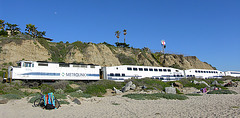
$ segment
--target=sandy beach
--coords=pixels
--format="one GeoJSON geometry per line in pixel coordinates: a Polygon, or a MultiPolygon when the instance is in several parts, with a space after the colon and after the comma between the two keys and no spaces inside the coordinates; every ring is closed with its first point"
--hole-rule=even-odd
{"type": "MultiPolygon", "coordinates": [[[[164,99],[154,100],[134,100],[129,98],[123,97],[121,95],[102,97],[96,97],[85,99],[81,99],[81,105],[74,104],[72,103],[68,105],[62,105],[59,109],[55,110],[45,110],[38,107],[32,107],[32,104],[27,102],[28,98],[24,98],[20,100],[11,100],[6,104],[0,104],[0,118],[47,118],[45,117],[53,118],[75,118],[80,117],[95,118],[116,118],[120,117],[135,118],[143,118],[150,117],[148,118],[171,117],[183,117],[181,118],[190,117],[240,117],[240,94],[232,95],[225,95],[203,94],[203,96],[189,96],[189,99],[185,100],[168,100],[164,99]]],[[[235,88],[230,88],[230,89],[240,93],[240,87],[235,88]]]]}

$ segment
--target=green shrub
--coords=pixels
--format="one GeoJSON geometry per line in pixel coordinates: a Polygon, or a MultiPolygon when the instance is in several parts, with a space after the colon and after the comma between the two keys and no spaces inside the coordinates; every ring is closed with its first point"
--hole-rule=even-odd
{"type": "Polygon", "coordinates": [[[53,84],[51,85],[56,89],[60,89],[64,90],[69,83],[68,81],[59,81],[57,82],[56,82],[53,84]]]}
{"type": "Polygon", "coordinates": [[[71,104],[69,102],[64,100],[60,100],[59,103],[62,104],[68,104],[66,105],[71,104]]]}
{"type": "Polygon", "coordinates": [[[154,93],[156,94],[131,94],[123,95],[123,97],[126,97],[137,100],[154,100],[162,98],[169,99],[185,100],[189,98],[188,97],[184,95],[172,94],[154,93]]]}
{"type": "Polygon", "coordinates": [[[66,93],[74,92],[78,89],[74,89],[69,85],[68,84],[64,90],[65,94],[66,93]]]}
{"type": "Polygon", "coordinates": [[[144,79],[134,79],[128,80],[125,82],[131,81],[137,86],[145,86],[148,88],[146,89],[157,90],[165,90],[165,87],[169,87],[171,86],[167,84],[167,83],[160,80],[147,78],[142,78],[144,79]]]}
{"type": "Polygon", "coordinates": [[[178,94],[182,94],[184,93],[180,92],[180,90],[176,89],[176,93],[178,94]]]}
{"type": "Polygon", "coordinates": [[[95,96],[101,96],[106,93],[106,89],[113,89],[113,87],[119,88],[118,89],[122,87],[122,83],[117,82],[109,80],[103,80],[95,82],[94,82],[87,85],[85,89],[86,90],[81,89],[81,85],[80,88],[84,93],[89,94],[95,96]]]}
{"type": "Polygon", "coordinates": [[[50,92],[55,92],[55,90],[53,86],[45,84],[42,84],[40,87],[40,88],[43,93],[43,94],[52,93],[50,92]]]}
{"type": "Polygon", "coordinates": [[[136,65],[136,63],[137,63],[135,59],[122,53],[118,54],[117,53],[117,57],[122,65],[136,65]]]}
{"type": "Polygon", "coordinates": [[[234,81],[240,81],[240,78],[236,79],[232,79],[232,81],[236,82],[234,81]]]}
{"type": "Polygon", "coordinates": [[[195,87],[193,88],[199,89],[207,87],[207,85],[205,84],[200,84],[188,83],[189,84],[185,84],[184,87],[195,87]]]}
{"type": "Polygon", "coordinates": [[[222,90],[226,90],[229,89],[225,87],[220,85],[215,85],[215,87],[221,88],[222,90]]]}
{"type": "Polygon", "coordinates": [[[93,97],[89,94],[76,92],[73,92],[68,94],[72,97],[76,97],[79,98],[80,97],[89,98],[93,97]]]}
{"type": "Polygon", "coordinates": [[[16,94],[6,94],[4,95],[1,96],[8,99],[21,99],[22,97],[20,95],[16,94]]]}
{"type": "Polygon", "coordinates": [[[213,90],[215,91],[211,91],[206,94],[237,94],[237,92],[230,90],[213,90]]]}
{"type": "Polygon", "coordinates": [[[2,90],[0,90],[0,95],[6,94],[6,92],[2,90]]]}
{"type": "Polygon", "coordinates": [[[202,94],[194,93],[190,94],[186,94],[184,95],[191,96],[202,96],[202,94]]]}
{"type": "Polygon", "coordinates": [[[37,93],[39,94],[36,94],[27,102],[32,103],[37,99],[42,97],[41,94],[37,93]]]}
{"type": "Polygon", "coordinates": [[[106,93],[106,88],[104,86],[100,85],[90,85],[92,86],[87,86],[87,90],[83,93],[91,94],[91,95],[100,97],[104,94],[106,93]]]}
{"type": "Polygon", "coordinates": [[[64,94],[54,94],[55,98],[60,99],[67,99],[66,95],[67,96],[68,95],[64,94]]]}
{"type": "Polygon", "coordinates": [[[3,30],[0,31],[0,36],[8,37],[6,36],[8,36],[8,32],[3,30]]]}

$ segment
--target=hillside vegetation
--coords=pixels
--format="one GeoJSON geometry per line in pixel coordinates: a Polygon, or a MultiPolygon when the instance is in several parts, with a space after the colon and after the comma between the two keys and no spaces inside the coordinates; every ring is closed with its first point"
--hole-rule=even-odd
{"type": "Polygon", "coordinates": [[[61,42],[50,42],[42,38],[33,38],[27,35],[19,34],[15,36],[6,37],[0,36],[0,74],[7,69],[8,66],[15,65],[16,62],[20,60],[43,61],[56,62],[77,63],[94,64],[104,66],[132,65],[151,66],[159,66],[172,67],[182,69],[198,68],[205,69],[213,69],[213,67],[205,62],[201,62],[197,57],[193,56],[184,57],[183,55],[169,54],[163,54],[158,52],[154,53],[151,52],[150,49],[146,48],[138,49],[140,48],[117,47],[113,45],[106,43],[107,42],[97,44],[78,41],[72,43],[66,42],[67,43],[61,42]]]}

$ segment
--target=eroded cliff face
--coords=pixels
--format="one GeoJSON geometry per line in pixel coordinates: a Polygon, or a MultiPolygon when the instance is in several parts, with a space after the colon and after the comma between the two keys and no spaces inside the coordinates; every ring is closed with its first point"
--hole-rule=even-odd
{"type": "Polygon", "coordinates": [[[94,64],[104,66],[114,66],[121,65],[119,61],[112,52],[106,45],[102,44],[97,45],[93,44],[89,44],[87,48],[82,52],[78,48],[74,48],[67,54],[65,62],[66,61],[68,63],[79,62],[87,64],[94,64]]]}
{"type": "MultiPolygon", "coordinates": [[[[94,64],[102,66],[116,66],[126,64],[133,65],[156,66],[164,66],[168,67],[173,65],[185,69],[199,68],[200,69],[214,69],[208,64],[200,61],[197,57],[193,56],[184,57],[183,55],[162,55],[157,58],[152,55],[149,50],[142,49],[126,48],[119,48],[112,46],[108,46],[104,44],[97,44],[89,43],[85,45],[85,49],[79,49],[82,47],[72,46],[66,53],[64,59],[65,63],[77,63],[94,64]]],[[[1,46],[0,57],[0,64],[7,63],[12,62],[10,63],[15,63],[20,60],[43,61],[51,61],[51,50],[44,48],[38,41],[34,40],[22,40],[22,44],[17,44],[14,42],[7,43],[3,45],[0,41],[1,46]]]]}
{"type": "Polygon", "coordinates": [[[46,49],[40,44],[36,41],[32,40],[22,40],[22,43],[20,44],[16,44],[18,43],[12,42],[8,43],[1,46],[0,59],[0,64],[12,62],[10,63],[14,64],[20,60],[30,60],[47,61],[51,56],[48,51],[47,49],[46,49]]]}
{"type": "Polygon", "coordinates": [[[164,66],[169,67],[167,66],[172,66],[177,65],[182,68],[185,69],[192,69],[196,68],[201,69],[212,69],[214,68],[210,65],[206,63],[201,61],[195,56],[188,56],[184,57],[183,55],[177,55],[171,54],[173,55],[162,55],[160,61],[163,65],[164,66]]]}

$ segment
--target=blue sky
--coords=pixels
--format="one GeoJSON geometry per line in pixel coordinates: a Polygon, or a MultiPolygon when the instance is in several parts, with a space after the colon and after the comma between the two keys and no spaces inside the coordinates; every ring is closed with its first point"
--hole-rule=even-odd
{"type": "MultiPolygon", "coordinates": [[[[161,50],[161,40],[165,40],[167,45],[166,51],[174,53],[183,54],[187,56],[197,56],[202,62],[207,62],[222,71],[233,70],[240,71],[240,7],[240,0],[70,0],[66,1],[54,0],[0,0],[0,19],[13,24],[18,24],[22,32],[25,30],[26,24],[32,23],[37,27],[39,31],[46,31],[46,37],[54,39],[54,42],[67,41],[71,43],[77,41],[98,43],[105,42],[112,44],[118,41],[113,32],[118,30],[122,32],[125,28],[127,30],[126,43],[135,48],[140,48],[147,47],[154,51],[158,51],[161,50]]],[[[120,42],[123,42],[123,33],[120,36],[120,42]]]]}

